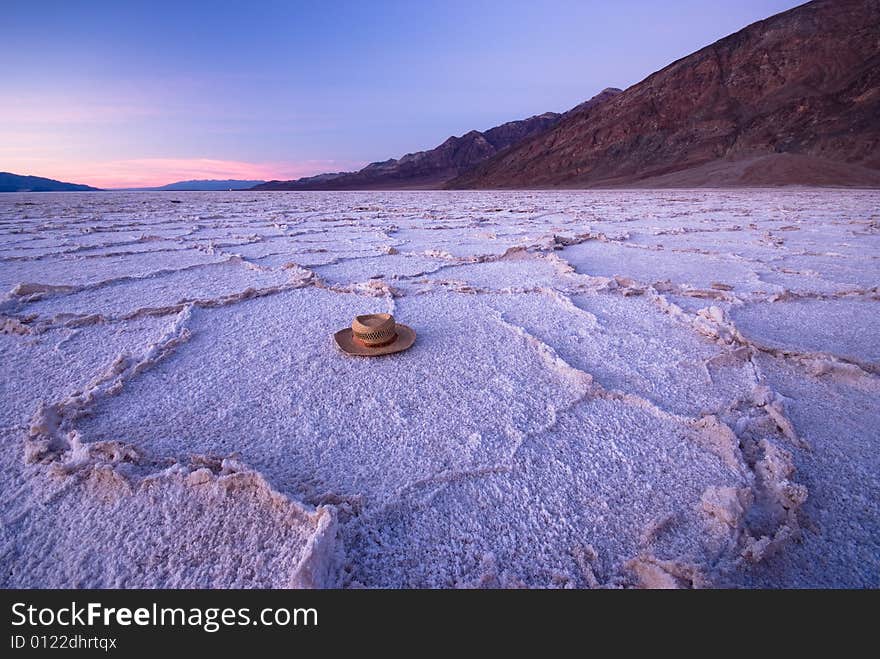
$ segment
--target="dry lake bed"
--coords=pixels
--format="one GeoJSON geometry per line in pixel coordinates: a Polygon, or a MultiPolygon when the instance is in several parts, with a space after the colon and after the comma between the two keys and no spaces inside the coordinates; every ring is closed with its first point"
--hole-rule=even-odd
{"type": "Polygon", "coordinates": [[[880,192],[828,190],[288,193],[53,193],[0,195],[0,439],[0,584],[4,587],[626,587],[630,586],[879,587],[880,568],[880,192]],[[337,349],[331,335],[361,313],[389,312],[418,332],[409,351],[379,358],[350,357],[337,349]]]}

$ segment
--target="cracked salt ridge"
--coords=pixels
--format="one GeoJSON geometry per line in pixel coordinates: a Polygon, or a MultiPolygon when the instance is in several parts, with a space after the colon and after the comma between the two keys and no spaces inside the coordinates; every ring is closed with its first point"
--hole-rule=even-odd
{"type": "Polygon", "coordinates": [[[228,460],[195,459],[188,465],[174,465],[138,479],[122,475],[112,457],[94,451],[84,464],[49,466],[31,495],[44,500],[6,524],[5,532],[15,535],[15,542],[35,550],[18,556],[0,579],[4,587],[204,588],[217,587],[319,587],[326,584],[334,562],[335,519],[329,507],[316,510],[289,500],[273,490],[261,476],[228,460]]]}
{"type": "Polygon", "coordinates": [[[604,388],[617,389],[638,395],[671,412],[693,416],[719,412],[728,401],[749,391],[757,384],[750,366],[742,356],[728,355],[726,349],[669,316],[658,316],[656,306],[646,297],[625,297],[616,294],[604,293],[568,297],[550,290],[548,295],[526,297],[509,300],[503,297],[493,299],[492,304],[510,320],[553,346],[563,358],[574,366],[591,374],[604,388]]]}
{"type": "MultiPolygon", "coordinates": [[[[130,229],[111,231],[98,231],[86,232],[88,227],[72,230],[57,232],[49,228],[54,233],[55,246],[63,248],[61,253],[66,253],[67,248],[92,249],[118,244],[126,245],[139,240],[145,236],[154,236],[161,234],[162,240],[173,241],[178,241],[184,238],[190,233],[190,229],[186,228],[162,225],[157,226],[147,224],[134,227],[130,229]]],[[[45,245],[40,248],[49,247],[52,245],[45,245]]]]}
{"type": "Polygon", "coordinates": [[[15,261],[59,260],[55,257],[60,255],[62,259],[105,259],[109,257],[122,257],[130,255],[150,254],[159,255],[163,253],[181,253],[196,250],[209,254],[213,254],[233,250],[238,253],[239,246],[251,243],[254,239],[229,240],[220,242],[197,242],[185,243],[178,240],[174,241],[161,239],[155,236],[142,236],[138,241],[109,245],[102,245],[94,247],[75,247],[56,252],[35,256],[27,256],[11,257],[0,260],[15,261]]]}
{"type": "Polygon", "coordinates": [[[19,244],[7,242],[5,237],[3,242],[11,247],[0,249],[0,260],[11,261],[24,261],[66,256],[96,254],[101,252],[147,250],[157,248],[149,242],[161,242],[167,247],[179,247],[180,243],[177,238],[169,237],[148,236],[142,232],[132,232],[129,236],[119,237],[113,234],[94,237],[94,244],[90,244],[83,240],[86,234],[76,234],[61,240],[53,239],[19,244]]]}
{"type": "Polygon", "coordinates": [[[764,283],[771,291],[780,287],[800,292],[834,293],[869,289],[880,284],[877,274],[880,267],[876,256],[843,254],[835,252],[816,252],[806,253],[795,251],[775,245],[756,245],[754,241],[743,243],[747,230],[737,239],[736,232],[712,232],[704,231],[662,236],[633,235],[629,244],[638,244],[647,250],[670,249],[682,253],[690,252],[708,257],[716,256],[725,259],[732,259],[753,270],[759,281],[764,283]]]}
{"type": "Polygon", "coordinates": [[[880,498],[880,454],[877,450],[877,402],[880,398],[880,377],[805,377],[801,368],[791,361],[760,354],[755,359],[768,384],[785,397],[788,414],[794,426],[800,429],[812,450],[794,452],[798,479],[809,489],[810,495],[803,507],[805,523],[803,541],[791,545],[763,564],[743,575],[742,585],[753,587],[839,587],[843,582],[851,587],[880,588],[880,515],[876,506],[880,498]]]}
{"type": "Polygon", "coordinates": [[[510,227],[497,220],[475,222],[471,220],[461,226],[413,227],[397,228],[392,235],[410,253],[440,253],[451,259],[465,260],[488,256],[499,256],[511,248],[529,245],[538,237],[543,237],[553,233],[565,233],[568,229],[584,231],[584,225],[569,218],[564,222],[558,223],[536,222],[526,226],[521,225],[510,227]]]}
{"type": "MultiPolygon", "coordinates": [[[[141,318],[114,325],[95,325],[74,329],[61,328],[34,335],[23,336],[0,333],[0,357],[4,366],[3,376],[0,380],[0,395],[4,402],[0,410],[0,426],[17,427],[15,445],[21,444],[21,430],[26,428],[39,400],[54,401],[71,395],[100,372],[120,354],[134,354],[157,337],[168,320],[155,318],[141,318]]],[[[0,463],[7,466],[20,464],[22,456],[3,451],[0,455],[0,463]]]]}
{"type": "Polygon", "coordinates": [[[261,267],[268,268],[280,268],[288,264],[293,263],[305,268],[313,268],[318,266],[335,264],[343,261],[364,258],[369,258],[377,256],[377,251],[373,249],[365,250],[350,250],[326,249],[319,247],[308,247],[294,252],[274,254],[260,257],[248,257],[249,261],[261,267]]]}
{"type": "Polygon", "coordinates": [[[527,438],[504,472],[454,478],[354,520],[345,530],[347,541],[343,583],[351,585],[407,587],[510,586],[590,587],[590,580],[611,585],[626,584],[623,562],[641,552],[643,532],[659,517],[677,515],[674,533],[665,533],[651,550],[665,555],[700,554],[702,529],[694,505],[708,482],[738,482],[715,459],[681,437],[685,429],[672,422],[659,420],[648,412],[602,399],[578,404],[571,411],[559,413],[552,426],[533,438],[527,438]],[[595,556],[589,572],[578,563],[578,555],[587,546],[595,556]]]}
{"type": "Polygon", "coordinates": [[[34,261],[4,262],[0,268],[0,291],[10,291],[17,285],[23,282],[76,287],[94,285],[104,281],[126,277],[146,277],[160,272],[185,268],[220,261],[221,257],[209,255],[194,249],[182,252],[170,252],[148,253],[101,259],[68,258],[34,261]]]}
{"type": "Polygon", "coordinates": [[[374,279],[385,279],[392,280],[397,278],[419,276],[434,272],[448,265],[446,260],[417,255],[393,254],[382,256],[376,255],[369,257],[347,259],[339,262],[326,265],[320,265],[313,268],[316,274],[328,283],[339,284],[349,284],[374,279]]]}
{"type": "MultiPolygon", "coordinates": [[[[235,247],[232,251],[243,258],[255,261],[262,258],[288,255],[288,260],[296,259],[293,255],[303,251],[303,247],[301,239],[279,236],[277,237],[268,237],[262,240],[235,247]]],[[[327,241],[329,246],[331,241],[327,241]]]]}
{"type": "Polygon", "coordinates": [[[446,265],[421,277],[415,276],[399,285],[411,285],[416,293],[427,293],[439,289],[452,290],[465,293],[497,291],[502,292],[514,292],[555,287],[575,287],[589,283],[577,278],[572,268],[553,254],[528,252],[523,247],[514,247],[499,255],[484,255],[476,258],[485,259],[475,262],[448,260],[446,265]]]}
{"type": "Polygon", "coordinates": [[[127,382],[161,362],[191,338],[187,325],[193,309],[186,307],[140,355],[119,355],[107,370],[91,381],[84,389],[52,404],[41,403],[31,422],[25,446],[25,459],[44,478],[34,487],[43,504],[24,510],[6,510],[3,528],[17,540],[34,535],[40,553],[22,556],[3,577],[4,585],[107,587],[204,587],[221,586],[312,587],[324,585],[334,570],[336,523],[333,507],[311,508],[278,494],[262,476],[233,459],[192,455],[185,461],[148,458],[136,447],[117,440],[84,444],[75,422],[104,398],[120,394],[127,382]],[[61,531],[46,537],[33,523],[44,522],[61,531]],[[172,515],[177,522],[171,535],[163,524],[172,515]],[[72,527],[62,521],[71,516],[79,522],[72,527]],[[109,553],[114,559],[110,567],[105,563],[109,553]],[[82,500],[92,502],[83,510],[82,500]]]}
{"type": "MultiPolygon", "coordinates": [[[[176,269],[155,271],[145,275],[125,276],[103,280],[82,286],[54,285],[26,282],[18,284],[0,300],[0,320],[4,320],[0,328],[4,332],[27,334],[31,329],[26,325],[38,319],[38,315],[26,313],[28,306],[54,296],[62,296],[85,291],[100,291],[108,287],[148,280],[156,281],[166,276],[223,264],[239,264],[253,271],[264,271],[261,267],[242,260],[235,256],[226,256],[224,261],[215,261],[204,264],[198,263],[176,269]],[[4,317],[9,314],[20,314],[19,317],[14,316],[4,317]]],[[[50,326],[56,322],[71,327],[109,320],[99,313],[70,314],[63,312],[53,317],[49,322],[50,326]]],[[[267,289],[259,289],[249,288],[241,292],[231,293],[224,298],[195,300],[199,306],[212,306],[221,305],[237,299],[247,299],[254,296],[273,292],[279,287],[271,287],[267,289]]],[[[143,308],[144,313],[167,313],[179,311],[182,305],[179,296],[169,300],[165,306],[154,308],[143,308]]],[[[293,265],[293,270],[303,272],[303,278],[311,277],[311,273],[306,273],[293,265]]],[[[38,325],[37,330],[46,329],[38,325]]],[[[131,316],[139,315],[136,310],[131,316]]]]}
{"type": "Polygon", "coordinates": [[[28,315],[38,315],[29,324],[36,327],[42,322],[57,324],[78,324],[90,319],[95,322],[141,316],[172,313],[188,303],[195,303],[199,306],[219,305],[252,296],[269,294],[291,286],[301,285],[311,274],[296,267],[276,270],[255,270],[234,257],[229,261],[181,271],[174,271],[159,277],[120,282],[29,303],[25,308],[28,315]]]}
{"type": "Polygon", "coordinates": [[[41,248],[32,249],[21,247],[5,250],[0,249],[0,261],[28,261],[46,259],[53,259],[59,257],[96,257],[108,255],[123,255],[137,252],[158,251],[172,251],[186,248],[179,240],[146,235],[142,233],[136,238],[131,240],[122,240],[118,242],[107,241],[94,245],[78,245],[75,240],[71,240],[41,248]]]}
{"type": "Polygon", "coordinates": [[[775,302],[771,304],[751,304],[732,310],[731,316],[738,329],[751,341],[783,353],[832,355],[839,359],[858,365],[868,372],[880,374],[880,318],[877,314],[879,305],[876,299],[844,298],[817,300],[788,300],[775,302]],[[792,332],[792,328],[798,328],[797,334],[792,332]]]}
{"type": "Polygon", "coordinates": [[[738,292],[782,292],[782,288],[761,281],[751,266],[728,257],[685,252],[669,254],[665,251],[657,251],[628,247],[623,244],[611,244],[591,241],[564,248],[561,256],[579,272],[587,275],[610,277],[620,274],[645,283],[652,283],[665,280],[696,287],[708,287],[707,273],[718,277],[719,283],[731,286],[738,292]]]}
{"type": "Polygon", "coordinates": [[[852,256],[804,255],[784,255],[772,263],[772,269],[763,279],[778,282],[795,291],[806,290],[828,291],[832,293],[850,290],[877,290],[880,285],[880,258],[874,257],[865,258],[852,256]]]}

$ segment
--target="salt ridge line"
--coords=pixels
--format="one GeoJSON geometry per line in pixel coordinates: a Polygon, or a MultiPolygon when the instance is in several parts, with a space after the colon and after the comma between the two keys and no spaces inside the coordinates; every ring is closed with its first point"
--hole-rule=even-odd
{"type": "Polygon", "coordinates": [[[149,458],[133,445],[119,441],[83,442],[75,424],[76,419],[86,413],[105,397],[118,395],[128,381],[171,355],[191,337],[186,325],[194,310],[191,305],[184,308],[158,339],[137,356],[120,355],[105,372],[97,377],[81,391],[55,403],[42,403],[34,415],[25,442],[25,460],[53,479],[69,480],[71,485],[95,479],[117,491],[121,488],[128,496],[168,488],[195,488],[201,492],[207,488],[228,497],[244,489],[253,492],[273,505],[289,508],[292,514],[306,519],[314,528],[303,547],[299,548],[299,557],[287,579],[287,586],[295,588],[320,587],[334,583],[337,560],[335,507],[331,506],[313,508],[277,492],[262,475],[233,458],[213,458],[195,455],[184,464],[172,458],[149,458]]]}
{"type": "MultiPolygon", "coordinates": [[[[846,365],[855,366],[866,374],[873,375],[880,373],[880,365],[865,362],[827,352],[808,353],[763,345],[754,340],[745,338],[719,307],[711,307],[703,313],[692,317],[676,305],[670,303],[663,293],[670,293],[690,297],[723,300],[737,304],[743,304],[749,301],[721,290],[706,290],[668,283],[662,286],[662,293],[657,289],[658,284],[642,284],[634,280],[617,276],[612,279],[580,274],[563,258],[551,252],[546,258],[554,258],[564,264],[560,274],[569,275],[586,283],[583,289],[618,291],[624,295],[640,295],[647,292],[662,310],[677,318],[688,318],[688,322],[700,333],[724,339],[728,336],[740,343],[773,355],[797,360],[806,364],[816,375],[839,370],[852,372],[846,365]]],[[[793,299],[828,299],[855,298],[880,299],[877,288],[859,289],[832,294],[801,294],[785,291],[763,298],[755,295],[756,300],[771,302],[793,299]]],[[[485,293],[491,290],[462,284],[437,282],[450,290],[471,293],[485,293]]],[[[525,255],[529,253],[525,248],[515,247],[509,249],[502,255],[477,261],[481,263],[500,261],[517,254],[525,255]]],[[[530,288],[496,289],[490,292],[511,293],[541,292],[541,287],[530,288]]],[[[562,289],[569,294],[577,289],[562,289]]],[[[419,292],[430,292],[429,288],[419,292]]]]}
{"type": "MultiPolygon", "coordinates": [[[[750,474],[751,490],[732,492],[728,489],[712,492],[708,503],[704,500],[703,508],[734,528],[736,539],[744,544],[739,549],[741,556],[758,562],[799,534],[797,511],[807,498],[807,489],[791,480],[795,472],[792,455],[765,438],[759,441],[763,456],[749,465],[743,459],[738,446],[739,438],[718,416],[705,416],[697,420],[670,413],[640,396],[615,390],[607,390],[595,383],[592,375],[572,366],[560,357],[553,348],[530,334],[523,327],[502,321],[513,331],[521,336],[537,350],[551,368],[560,368],[581,377],[590,388],[569,407],[576,405],[589,396],[600,397],[642,407],[659,416],[696,429],[709,435],[703,446],[720,457],[730,466],[745,474],[750,474]],[[772,534],[753,538],[742,525],[749,508],[762,498],[780,502],[789,513],[772,534]]],[[[778,395],[764,385],[756,384],[753,410],[762,409],[774,422],[783,436],[801,448],[807,447],[798,437],[786,416],[778,395]]],[[[532,435],[539,436],[555,424],[555,420],[546,428],[532,435]]],[[[555,409],[555,413],[564,413],[568,408],[555,409]]]]}
{"type": "MultiPolygon", "coordinates": [[[[693,295],[696,293],[688,291],[684,291],[685,293],[689,293],[693,295]]],[[[857,292],[855,291],[851,292],[847,293],[849,294],[854,294],[857,292]]],[[[472,260],[483,260],[481,259],[468,259],[469,261],[472,260]]],[[[825,297],[832,297],[830,296],[822,296],[825,297]]],[[[502,259],[504,256],[506,255],[502,255],[502,259]]],[[[716,297],[718,297],[717,294],[716,297]]]]}
{"type": "MultiPolygon", "coordinates": [[[[30,303],[42,300],[48,295],[67,294],[93,290],[131,281],[145,280],[168,274],[173,274],[203,268],[215,267],[233,263],[240,263],[246,268],[261,271],[272,271],[276,269],[265,268],[250,262],[234,252],[220,252],[226,259],[218,263],[196,264],[181,268],[160,270],[141,276],[124,276],[81,286],[51,285],[32,283],[23,283],[16,286],[7,294],[5,304],[0,304],[0,309],[8,313],[17,311],[30,303]]],[[[237,296],[233,293],[218,300],[198,300],[194,302],[200,306],[222,305],[283,289],[283,287],[274,287],[263,291],[247,289],[237,296]]],[[[124,320],[145,314],[152,315],[161,315],[165,313],[177,313],[187,301],[174,305],[150,309],[140,309],[120,317],[124,320]]],[[[522,252],[523,248],[512,248],[499,256],[492,255],[482,258],[465,260],[460,263],[478,263],[499,261],[522,252]]],[[[64,326],[75,326],[82,319],[92,322],[111,321],[112,319],[96,316],[92,314],[83,314],[66,320],[64,326]]],[[[341,292],[356,292],[363,289],[369,290],[370,282],[352,284],[348,286],[336,285],[327,288],[341,292]]],[[[447,266],[442,265],[435,269],[399,277],[403,281],[461,264],[457,262],[447,266]]],[[[311,273],[312,281],[318,285],[322,285],[315,273],[290,261],[279,269],[297,268],[311,273]]],[[[373,257],[367,256],[338,259],[337,262],[350,261],[373,257]]],[[[54,326],[51,321],[47,327],[54,326]]]]}
{"type": "MultiPolygon", "coordinates": [[[[68,293],[104,287],[115,283],[150,278],[153,274],[142,277],[128,276],[79,287],[20,284],[7,297],[10,302],[14,299],[24,304],[41,299],[45,294],[68,293]]],[[[837,363],[851,364],[868,373],[878,373],[880,366],[826,353],[806,353],[763,346],[752,341],[754,347],[763,351],[800,360],[819,360],[812,368],[822,371],[835,370],[837,363]]],[[[441,266],[434,270],[396,278],[402,281],[408,281],[431,273],[465,264],[496,262],[536,254],[523,247],[511,247],[502,254],[462,260],[448,266],[441,266]]],[[[844,297],[865,297],[877,300],[877,287],[873,289],[848,291],[835,294],[798,294],[785,291],[763,299],[770,301],[793,299],[838,299],[844,297]]],[[[221,306],[289,289],[285,285],[263,289],[247,289],[238,294],[233,293],[218,299],[193,301],[199,307],[221,306]]],[[[372,282],[325,286],[330,290],[377,295],[390,294],[397,297],[404,294],[398,289],[372,282]]],[[[743,304],[743,300],[724,291],[704,290],[668,284],[663,287],[663,291],[691,297],[707,297],[743,304]]],[[[576,273],[571,265],[554,253],[545,254],[539,251],[535,257],[556,259],[560,264],[560,274],[573,276],[589,282],[592,289],[597,281],[602,283],[602,279],[576,273]]],[[[172,306],[139,309],[121,316],[122,320],[150,315],[177,313],[187,302],[182,302],[172,306]]],[[[613,281],[625,294],[641,294],[650,288],[653,295],[658,295],[656,285],[649,287],[629,279],[618,277],[613,281]]],[[[154,274],[164,274],[231,263],[241,263],[246,267],[256,267],[235,254],[229,254],[226,261],[216,264],[198,264],[179,269],[163,271],[154,274]]],[[[114,320],[90,314],[65,319],[62,326],[75,327],[83,323],[106,322],[114,320]]],[[[23,333],[26,326],[14,318],[3,321],[7,332],[23,333]]],[[[482,293],[488,290],[466,285],[452,284],[450,290],[471,293],[482,293]]],[[[537,292],[538,288],[526,289],[500,289],[510,293],[537,292]]],[[[693,321],[699,332],[705,330],[704,316],[693,321]]],[[[737,330],[737,341],[749,343],[737,330]]],[[[603,282],[606,288],[613,289],[614,285],[607,279],[603,282]]],[[[726,332],[731,330],[731,321],[726,321],[726,332]]],[[[322,285],[316,278],[307,282],[322,285]]],[[[553,235],[554,244],[558,244],[558,236],[553,235]]],[[[45,327],[52,327],[55,323],[51,322],[45,327]]],[[[580,241],[594,239],[590,236],[580,241]]]]}
{"type": "Polygon", "coordinates": [[[653,287],[649,287],[652,301],[666,313],[690,326],[703,335],[715,338],[725,344],[734,343],[752,350],[763,352],[778,357],[792,360],[801,365],[811,374],[816,376],[829,375],[839,375],[845,377],[851,377],[859,374],[870,377],[880,375],[880,365],[826,352],[808,352],[769,346],[744,336],[720,307],[713,306],[702,309],[695,314],[689,314],[653,287]]]}

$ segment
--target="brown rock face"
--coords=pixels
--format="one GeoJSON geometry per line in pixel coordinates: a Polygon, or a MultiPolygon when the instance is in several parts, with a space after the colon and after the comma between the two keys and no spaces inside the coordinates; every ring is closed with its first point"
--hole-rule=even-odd
{"type": "Polygon", "coordinates": [[[751,25],[666,67],[603,104],[569,111],[555,127],[501,153],[452,181],[448,187],[467,188],[634,186],[778,185],[783,184],[880,186],[880,0],[817,0],[751,25]]]}
{"type": "Polygon", "coordinates": [[[408,154],[396,159],[373,163],[356,172],[326,175],[291,181],[274,181],[258,186],[253,189],[278,190],[345,190],[419,188],[435,188],[502,150],[516,143],[552,127],[562,115],[550,112],[523,120],[510,122],[483,132],[473,130],[459,137],[451,137],[434,149],[408,154]]]}

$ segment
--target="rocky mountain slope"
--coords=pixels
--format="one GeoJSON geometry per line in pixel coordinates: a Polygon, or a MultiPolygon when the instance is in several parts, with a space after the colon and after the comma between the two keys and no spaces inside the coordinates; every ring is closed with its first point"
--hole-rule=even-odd
{"type": "Polygon", "coordinates": [[[60,191],[95,191],[99,189],[90,186],[70,183],[60,181],[41,177],[21,175],[5,172],[0,172],[0,192],[37,192],[60,191]]]}
{"type": "Polygon", "coordinates": [[[574,109],[549,130],[524,141],[453,180],[448,187],[469,188],[546,187],[777,185],[787,184],[880,186],[880,3],[876,0],[816,0],[749,26],[662,69],[603,104],[574,109]]]}
{"type": "MultiPolygon", "coordinates": [[[[347,190],[436,188],[496,154],[530,137],[541,134],[554,126],[564,115],[548,112],[527,119],[509,122],[482,132],[473,130],[459,137],[451,137],[433,149],[404,155],[400,158],[373,163],[356,172],[326,174],[290,181],[272,181],[253,188],[260,190],[347,190]]],[[[620,90],[608,88],[579,107],[592,107],[614,96],[620,90]]]]}

